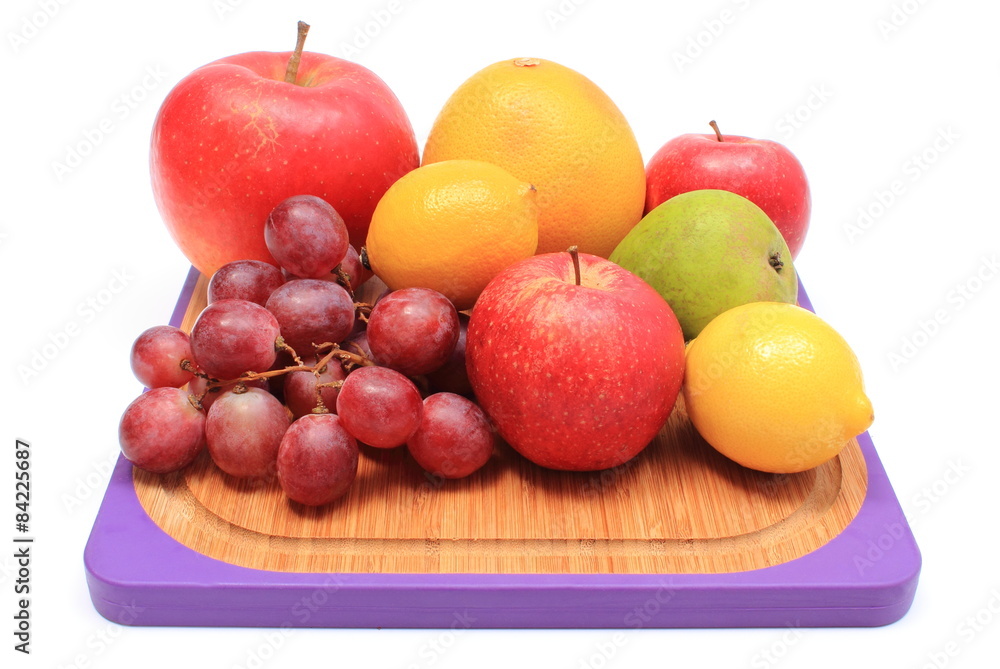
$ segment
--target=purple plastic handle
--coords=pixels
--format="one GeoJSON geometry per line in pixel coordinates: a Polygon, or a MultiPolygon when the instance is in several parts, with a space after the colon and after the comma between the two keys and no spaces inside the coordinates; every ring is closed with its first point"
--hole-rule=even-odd
{"type": "MultiPolygon", "coordinates": [[[[229,564],[187,548],[161,530],[146,513],[136,496],[130,463],[120,456],[83,556],[94,607],[112,622],[133,625],[310,627],[529,628],[758,627],[875,626],[889,624],[904,616],[913,601],[921,563],[920,552],[867,432],[857,438],[868,468],[867,495],[855,519],[833,540],[806,555],[779,565],[751,571],[719,574],[410,574],[298,573],[258,570],[229,564]]],[[[198,275],[192,268],[171,322],[179,324],[198,275]]],[[[812,308],[803,290],[799,288],[801,305],[812,308]]]]}

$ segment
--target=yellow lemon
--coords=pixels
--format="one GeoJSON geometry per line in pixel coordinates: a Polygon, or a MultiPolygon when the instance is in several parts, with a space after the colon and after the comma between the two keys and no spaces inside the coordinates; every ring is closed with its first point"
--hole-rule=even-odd
{"type": "Polygon", "coordinates": [[[519,58],[498,62],[479,71],[460,86],[446,102],[430,130],[423,156],[423,165],[450,159],[477,159],[499,165],[518,178],[530,182],[537,188],[540,209],[538,253],[561,252],[575,244],[581,252],[607,257],[642,217],[645,197],[645,170],[638,143],[623,113],[594,82],[574,70],[551,61],[534,58],[519,58]]]}
{"type": "Polygon", "coordinates": [[[772,302],[753,302],[726,311],[712,320],[688,346],[683,393],[688,414],[694,427],[711,446],[741,465],[766,472],[791,473],[810,469],[834,458],[851,439],[866,430],[873,421],[872,405],[865,393],[858,359],[844,339],[827,323],[808,310],[792,304],[772,302]]]}
{"type": "Polygon", "coordinates": [[[513,263],[534,255],[538,239],[538,211],[535,188],[494,164],[471,160],[451,160],[420,167],[406,174],[391,186],[379,201],[372,218],[365,247],[370,269],[393,290],[410,287],[432,288],[447,296],[459,310],[470,308],[492,277],[513,263]]]}

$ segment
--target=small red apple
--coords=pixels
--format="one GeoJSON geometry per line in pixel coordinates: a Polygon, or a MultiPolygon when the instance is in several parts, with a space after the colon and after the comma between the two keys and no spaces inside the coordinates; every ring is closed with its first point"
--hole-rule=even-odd
{"type": "Polygon", "coordinates": [[[488,283],[473,309],[468,327],[466,357],[470,381],[479,403],[496,424],[500,435],[515,449],[537,465],[560,470],[589,471],[613,467],[631,459],[648,445],[669,417],[680,388],[684,370],[684,342],[680,326],[667,302],[642,279],[606,259],[579,253],[576,268],[572,252],[541,254],[510,266],[488,283]]]}
{"type": "Polygon", "coordinates": [[[251,52],[224,58],[199,68],[180,81],[165,98],[154,123],[150,161],[154,197],[170,233],[191,263],[207,276],[229,261],[251,259],[275,263],[265,244],[263,230],[269,211],[291,195],[315,195],[329,202],[344,219],[354,245],[363,245],[376,203],[392,183],[419,164],[418,148],[410,121],[397,98],[381,79],[364,67],[336,57],[300,51],[305,32],[301,25],[299,45],[294,53],[251,52]],[[296,72],[288,62],[300,54],[296,72]]]}
{"type": "Polygon", "coordinates": [[[810,218],[811,198],[808,183],[801,163],[786,147],[777,142],[734,135],[723,135],[712,120],[713,134],[685,134],[672,139],[662,146],[650,160],[646,168],[647,186],[645,213],[678,194],[701,189],[721,189],[736,193],[752,201],[765,212],[782,234],[794,259],[803,245],[810,218]]]}

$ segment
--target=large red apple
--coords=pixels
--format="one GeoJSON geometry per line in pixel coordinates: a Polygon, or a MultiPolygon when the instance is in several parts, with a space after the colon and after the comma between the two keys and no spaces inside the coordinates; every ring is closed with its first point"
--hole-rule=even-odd
{"type": "Polygon", "coordinates": [[[764,211],[783,235],[793,258],[797,256],[805,238],[810,218],[811,198],[808,183],[802,165],[789,149],[777,142],[734,135],[722,135],[713,121],[714,134],[685,134],[672,139],[662,146],[650,160],[646,168],[647,188],[645,211],[649,212],[658,205],[678,194],[701,189],[721,189],[736,193],[752,201],[764,211]]]}
{"type": "Polygon", "coordinates": [[[684,342],[678,322],[665,300],[642,279],[606,259],[580,253],[578,276],[570,252],[542,254],[516,263],[494,277],[477,300],[468,325],[466,357],[470,381],[478,401],[497,426],[500,435],[517,451],[540,466],[561,470],[592,471],[620,465],[644,449],[666,422],[677,398],[684,371],[684,342]]]}
{"type": "Polygon", "coordinates": [[[170,91],[156,117],[152,138],[151,168],[154,197],[168,228],[184,254],[202,273],[209,274],[228,261],[250,258],[275,263],[264,243],[263,229],[269,211],[286,197],[302,194],[315,195],[329,202],[346,221],[352,242],[361,248],[377,201],[394,181],[420,164],[413,129],[398,99],[381,79],[362,66],[331,56],[304,51],[293,83],[285,82],[286,68],[293,52],[251,52],[220,59],[191,72],[170,91]]]}

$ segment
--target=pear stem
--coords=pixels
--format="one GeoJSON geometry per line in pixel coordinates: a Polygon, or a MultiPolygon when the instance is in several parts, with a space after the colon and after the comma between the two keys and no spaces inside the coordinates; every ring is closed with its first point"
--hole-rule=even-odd
{"type": "Polygon", "coordinates": [[[571,256],[574,268],[575,276],[575,284],[579,286],[581,283],[581,271],[579,259],[578,248],[576,245],[568,247],[567,251],[571,256]]]}
{"type": "Polygon", "coordinates": [[[711,120],[709,124],[715,132],[717,139],[717,141],[721,142],[723,141],[723,137],[715,120],[711,120]]]}
{"type": "Polygon", "coordinates": [[[297,40],[295,49],[289,59],[284,80],[287,83],[294,84],[296,80],[305,40],[310,27],[310,25],[300,20],[297,25],[297,40]]]}

